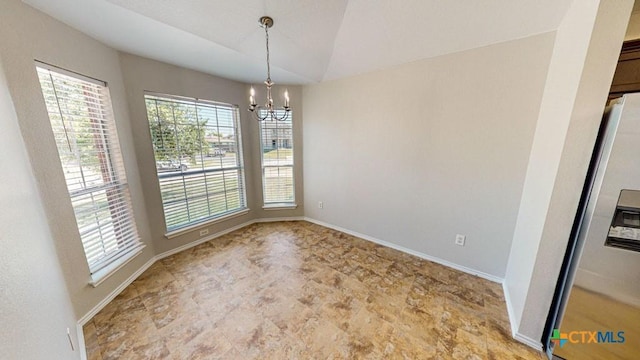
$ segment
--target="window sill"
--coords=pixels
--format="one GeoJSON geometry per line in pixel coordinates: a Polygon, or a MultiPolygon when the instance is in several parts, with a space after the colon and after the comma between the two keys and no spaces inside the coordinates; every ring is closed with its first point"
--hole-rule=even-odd
{"type": "Polygon", "coordinates": [[[142,244],[112,263],[96,272],[96,273],[91,274],[91,281],[88,283],[95,288],[98,286],[117,271],[131,261],[142,252],[145,247],[146,246],[142,244]]]}
{"type": "Polygon", "coordinates": [[[249,213],[250,209],[246,208],[241,210],[213,219],[171,231],[166,233],[165,236],[168,240],[202,228],[233,218],[244,215],[249,213]]]}
{"type": "Polygon", "coordinates": [[[274,203],[276,204],[272,204],[264,205],[262,208],[265,210],[289,210],[298,208],[296,203],[274,203]]]}

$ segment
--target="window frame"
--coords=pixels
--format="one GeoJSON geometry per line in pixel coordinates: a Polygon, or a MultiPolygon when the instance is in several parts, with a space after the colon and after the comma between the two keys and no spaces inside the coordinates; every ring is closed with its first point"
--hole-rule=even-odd
{"type": "Polygon", "coordinates": [[[60,167],[63,174],[79,237],[81,241],[91,278],[90,284],[96,287],[128,262],[141,253],[146,245],[141,240],[137,226],[118,133],[118,128],[111,99],[108,83],[103,81],[36,60],[35,67],[48,120],[54,139],[60,167]],[[78,89],[82,88],[81,98],[84,104],[81,108],[85,113],[75,114],[69,112],[69,108],[77,100],[65,93],[57,82],[66,81],[73,90],[72,95],[80,94],[78,89]],[[100,168],[99,173],[91,169],[89,164],[82,161],[83,156],[96,156],[100,168]],[[81,150],[78,144],[78,137],[87,136],[92,138],[91,148],[81,150]],[[86,222],[86,216],[95,219],[95,228],[87,229],[87,224],[81,226],[81,222],[86,222]],[[60,133],[65,133],[66,146],[55,139],[60,133]],[[52,108],[48,102],[48,97],[54,97],[57,108],[52,108]],[[107,211],[99,204],[101,196],[105,197],[107,211]],[[89,127],[82,128],[84,117],[89,118],[89,127]],[[91,180],[91,172],[97,177],[102,177],[101,181],[91,180]],[[63,154],[61,146],[69,147],[69,153],[63,154]],[[72,161],[63,157],[71,154],[77,157],[72,161]],[[82,176],[72,175],[74,166],[82,176]],[[86,195],[91,198],[89,208],[87,202],[86,195]],[[108,216],[100,213],[108,211],[108,216]],[[59,125],[54,119],[58,116],[59,125]],[[72,150],[71,139],[75,145],[72,150]],[[95,92],[95,96],[90,96],[91,92],[95,92]],[[95,251],[97,245],[101,250],[95,251]]]}
{"type": "MultiPolygon", "coordinates": [[[[250,211],[246,194],[247,181],[243,147],[241,118],[238,105],[211,100],[169,94],[149,91],[144,91],[144,97],[145,109],[147,120],[147,127],[153,144],[153,137],[147,104],[147,100],[152,100],[191,105],[195,107],[202,106],[215,109],[227,109],[231,111],[233,124],[236,155],[236,165],[233,167],[226,167],[216,168],[211,172],[212,168],[204,168],[200,170],[203,175],[220,172],[224,173],[225,170],[233,170],[239,173],[238,177],[242,184],[238,186],[239,195],[241,200],[240,207],[180,225],[169,227],[167,219],[167,211],[165,208],[165,199],[162,198],[162,186],[161,179],[168,176],[159,172],[156,167],[156,175],[160,192],[160,197],[162,204],[163,217],[165,221],[165,237],[169,239],[182,235],[191,231],[246,214],[250,211]]],[[[154,161],[159,161],[156,157],[156,153],[155,148],[152,150],[154,161]]],[[[199,156],[205,156],[201,150],[199,156]]],[[[182,177],[184,183],[184,173],[180,173],[182,177]]],[[[209,199],[208,193],[206,198],[209,199]]]]}
{"type": "MultiPolygon", "coordinates": [[[[260,161],[261,171],[262,197],[262,208],[265,210],[280,210],[293,209],[297,208],[296,197],[296,182],[295,175],[296,163],[294,133],[294,126],[293,111],[290,111],[288,115],[288,119],[291,123],[290,132],[291,130],[291,135],[290,139],[280,139],[278,133],[279,127],[269,129],[272,135],[275,133],[275,139],[271,139],[272,147],[275,141],[276,151],[278,148],[278,140],[290,140],[292,161],[290,165],[265,165],[264,158],[264,151],[266,143],[262,141],[267,139],[263,138],[265,133],[263,126],[265,122],[270,121],[277,123],[284,123],[283,121],[277,120],[271,120],[268,118],[262,121],[258,121],[260,161]],[[292,180],[292,201],[280,201],[266,202],[266,175],[265,168],[286,168],[291,168],[292,180]]],[[[277,116],[284,116],[284,110],[276,110],[277,116]]]]}

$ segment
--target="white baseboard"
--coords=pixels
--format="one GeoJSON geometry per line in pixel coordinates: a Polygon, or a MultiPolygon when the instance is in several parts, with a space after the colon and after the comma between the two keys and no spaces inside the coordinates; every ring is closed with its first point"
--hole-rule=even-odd
{"type": "Polygon", "coordinates": [[[513,309],[509,291],[505,281],[503,281],[502,285],[508,316],[510,323],[510,324],[512,335],[515,339],[516,333],[516,329],[518,329],[519,325],[516,320],[515,314],[513,309]]]}
{"type": "Polygon", "coordinates": [[[83,331],[83,325],[80,325],[80,323],[76,323],[76,331],[78,342],[78,347],[80,355],[81,360],[87,360],[86,347],[83,331]]]}
{"type": "Polygon", "coordinates": [[[88,322],[101,310],[107,305],[128,286],[136,279],[156,261],[156,257],[152,257],[141,267],[132,274],[122,283],[95,306],[91,310],[78,320],[76,328],[77,328],[78,347],[80,352],[81,360],[85,360],[87,359],[85,342],[83,330],[83,326],[88,322]]]}
{"type": "Polygon", "coordinates": [[[279,222],[282,221],[304,221],[306,217],[300,216],[296,216],[298,217],[291,217],[271,218],[265,218],[255,219],[254,222],[257,223],[279,222]]]}
{"type": "Polygon", "coordinates": [[[282,218],[268,218],[254,219],[240,224],[224,230],[218,232],[211,235],[170,250],[159,254],[154,257],[156,261],[178,253],[201,244],[222,236],[245,227],[257,223],[277,222],[282,221],[299,221],[305,219],[302,217],[284,217],[282,218]]]}
{"type": "Polygon", "coordinates": [[[514,334],[514,339],[538,351],[542,352],[543,348],[542,343],[538,340],[533,339],[529,337],[516,332],[515,336],[514,334]]]}
{"type": "Polygon", "coordinates": [[[354,236],[387,247],[436,263],[464,272],[472,275],[477,276],[496,283],[503,283],[504,279],[493,275],[457,264],[448,261],[437,257],[432,256],[395,244],[382,240],[360,233],[318,220],[309,217],[305,217],[304,220],[354,236]]]}
{"type": "Polygon", "coordinates": [[[141,267],[132,274],[122,283],[95,306],[91,310],[78,320],[78,325],[83,326],[97,314],[101,310],[118,295],[139,276],[152,265],[156,262],[156,257],[152,257],[141,267]]]}
{"type": "Polygon", "coordinates": [[[543,345],[540,340],[536,340],[518,332],[519,323],[516,319],[509,292],[505,282],[502,283],[504,296],[511,328],[512,337],[516,340],[539,351],[543,351],[543,345]]]}
{"type": "Polygon", "coordinates": [[[240,224],[227,229],[223,230],[202,238],[167,251],[156,255],[154,258],[154,262],[178,253],[214,239],[216,238],[250,225],[256,222],[255,220],[250,220],[240,224]]]}

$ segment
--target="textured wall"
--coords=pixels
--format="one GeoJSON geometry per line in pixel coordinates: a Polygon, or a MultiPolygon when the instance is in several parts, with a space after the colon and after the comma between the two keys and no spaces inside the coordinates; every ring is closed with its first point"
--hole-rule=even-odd
{"type": "Polygon", "coordinates": [[[152,257],[154,251],[152,247],[136,157],[118,55],[117,51],[16,0],[0,1],[0,50],[9,89],[15,106],[18,122],[31,163],[35,180],[38,186],[62,269],[77,319],[81,318],[152,257]],[[141,238],[148,245],[142,253],[96,288],[89,286],[90,274],[77,228],[63,173],[36,71],[34,59],[102,80],[108,83],[135,216],[141,238]]]}
{"type": "Polygon", "coordinates": [[[305,215],[500,278],[504,277],[529,154],[554,39],[553,32],[417,62],[382,71],[304,87],[304,141],[305,215]],[[453,244],[456,234],[467,234],[467,243],[463,248],[453,244]],[[318,201],[323,201],[324,209],[317,208],[318,201]]]}
{"type": "MultiPolygon", "coordinates": [[[[215,224],[205,226],[212,234],[253,219],[263,217],[302,216],[303,210],[302,205],[294,210],[274,210],[266,211],[262,209],[262,187],[258,125],[247,110],[249,89],[247,84],[221,78],[132,55],[121,53],[120,58],[131,117],[131,129],[136,140],[135,147],[139,164],[139,171],[145,194],[147,213],[150,223],[158,225],[151,228],[152,238],[157,252],[161,253],[196,240],[200,238],[198,231],[193,231],[171,239],[165,237],[164,219],[160,194],[144,98],[144,91],[211,100],[240,105],[241,124],[247,194],[247,205],[251,210],[248,214],[215,224]]],[[[300,86],[288,86],[292,101],[291,105],[294,110],[295,130],[294,141],[297,161],[296,172],[296,196],[300,205],[302,201],[302,143],[301,139],[302,111],[300,86]]],[[[256,91],[261,91],[262,87],[256,86],[256,91]]],[[[274,98],[278,93],[277,87],[274,91],[274,98]]]]}
{"type": "Polygon", "coordinates": [[[2,67],[0,62],[0,142],[2,146],[0,153],[0,164],[4,170],[0,172],[0,218],[0,317],[2,324],[0,328],[0,359],[80,359],[79,351],[71,352],[65,329],[70,328],[74,345],[78,345],[75,330],[76,320],[55,249],[22,138],[2,67]]]}
{"type": "Polygon", "coordinates": [[[633,1],[604,0],[574,1],[558,31],[554,50],[527,171],[527,176],[507,271],[506,282],[507,295],[512,309],[512,324],[517,332],[535,342],[541,338],[573,222],[593,147],[633,1]]]}

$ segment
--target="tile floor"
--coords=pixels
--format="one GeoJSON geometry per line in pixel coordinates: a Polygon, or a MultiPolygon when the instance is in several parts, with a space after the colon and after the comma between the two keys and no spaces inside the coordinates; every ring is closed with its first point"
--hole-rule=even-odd
{"type": "Polygon", "coordinates": [[[84,328],[88,359],[365,359],[546,359],[543,355],[511,339],[505,304],[500,285],[339,232],[306,222],[278,222],[252,225],[159,261],[147,270],[89,322],[84,328]]]}

